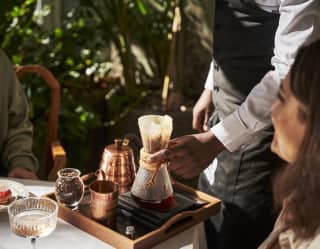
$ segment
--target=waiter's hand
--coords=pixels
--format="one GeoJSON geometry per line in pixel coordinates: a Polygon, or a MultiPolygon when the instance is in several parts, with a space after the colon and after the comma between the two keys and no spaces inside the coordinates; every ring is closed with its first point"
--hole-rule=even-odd
{"type": "Polygon", "coordinates": [[[212,91],[207,89],[204,89],[200,97],[195,105],[193,109],[193,118],[192,123],[193,129],[197,130],[201,132],[206,131],[209,129],[207,125],[208,118],[210,113],[213,108],[212,99],[212,91]]]}
{"type": "Polygon", "coordinates": [[[8,176],[8,177],[15,178],[29,179],[33,179],[34,180],[39,179],[34,173],[24,168],[20,167],[16,167],[9,171],[8,176]]]}
{"type": "Polygon", "coordinates": [[[211,131],[207,132],[184,136],[174,139],[169,142],[168,149],[161,150],[150,157],[145,161],[148,163],[161,163],[167,161],[169,162],[168,169],[174,171],[178,175],[182,176],[183,178],[190,179],[200,174],[213,160],[219,153],[225,149],[224,147],[214,135],[211,131]]]}

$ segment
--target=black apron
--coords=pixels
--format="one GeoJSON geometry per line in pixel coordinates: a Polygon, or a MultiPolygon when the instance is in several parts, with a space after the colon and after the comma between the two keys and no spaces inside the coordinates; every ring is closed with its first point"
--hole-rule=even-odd
{"type": "MultiPolygon", "coordinates": [[[[206,223],[206,229],[208,244],[208,248],[223,249],[246,248],[244,249],[256,248],[272,230],[275,215],[272,210],[272,197],[270,177],[278,159],[270,150],[270,144],[273,135],[272,128],[260,132],[255,136],[255,140],[232,153],[225,151],[219,154],[217,158],[218,164],[215,174],[215,181],[213,185],[209,184],[205,175],[201,175],[199,181],[199,188],[203,191],[218,197],[223,201],[221,212],[206,223]]],[[[278,0],[216,0],[216,8],[214,38],[214,76],[213,99],[215,110],[213,117],[214,123],[219,122],[237,109],[252,89],[268,71],[272,70],[271,61],[273,54],[275,32],[279,21],[278,7],[278,0]]]]}

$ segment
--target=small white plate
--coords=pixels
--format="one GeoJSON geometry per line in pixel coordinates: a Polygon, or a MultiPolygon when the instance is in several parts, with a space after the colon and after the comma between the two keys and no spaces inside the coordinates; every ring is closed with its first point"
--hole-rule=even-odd
{"type": "MultiPolygon", "coordinates": [[[[11,191],[13,197],[27,197],[29,196],[29,192],[24,185],[18,182],[17,182],[10,180],[0,179],[0,183],[6,183],[11,191]]],[[[9,204],[4,205],[0,204],[0,212],[5,211],[7,208],[9,204]]]]}

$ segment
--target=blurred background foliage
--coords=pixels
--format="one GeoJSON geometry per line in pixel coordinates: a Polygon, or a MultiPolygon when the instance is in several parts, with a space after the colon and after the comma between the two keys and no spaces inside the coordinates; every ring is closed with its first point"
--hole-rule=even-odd
{"type": "MultiPolygon", "coordinates": [[[[161,111],[161,95],[163,79],[168,72],[168,60],[180,66],[174,67],[175,83],[171,82],[170,88],[182,96],[193,98],[199,94],[206,73],[211,51],[210,14],[204,11],[210,6],[211,1],[153,0],[78,0],[68,1],[46,0],[42,1],[30,0],[12,0],[1,3],[0,24],[0,44],[15,65],[40,64],[48,68],[60,81],[62,88],[62,99],[59,120],[59,133],[60,139],[68,154],[68,166],[81,168],[85,171],[91,168],[84,165],[89,164],[96,143],[95,136],[105,141],[103,132],[110,127],[116,127],[131,111],[141,107],[151,107],[161,111]],[[176,6],[182,11],[183,25],[174,51],[170,50],[172,46],[172,26],[176,6]],[[184,50],[195,48],[193,56],[186,56],[184,50]],[[194,64],[198,64],[200,72],[194,72],[194,64]],[[195,82],[189,79],[192,73],[195,82]],[[189,84],[184,83],[188,78],[189,84]]],[[[36,127],[34,147],[36,152],[41,151],[46,134],[46,113],[50,93],[45,84],[33,76],[25,79],[22,83],[25,88],[31,109],[31,118],[36,127]]],[[[94,161],[95,165],[99,158],[94,161]]]]}

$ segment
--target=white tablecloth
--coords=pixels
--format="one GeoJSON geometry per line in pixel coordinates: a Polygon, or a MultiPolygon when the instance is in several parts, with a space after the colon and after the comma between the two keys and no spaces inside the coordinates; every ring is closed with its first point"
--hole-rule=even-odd
{"type": "MultiPolygon", "coordinates": [[[[64,221],[59,218],[56,230],[49,236],[38,240],[37,241],[37,249],[67,249],[71,248],[78,249],[112,249],[115,248],[106,243],[64,221]]],[[[206,249],[205,237],[202,223],[196,226],[179,234],[172,238],[154,247],[153,249],[206,249]]],[[[7,212],[0,212],[0,249],[14,249],[31,248],[30,242],[27,239],[16,236],[10,232],[8,217],[7,212]]],[[[40,196],[52,192],[54,183],[52,182],[15,179],[9,179],[11,180],[18,181],[25,185],[28,190],[37,196],[40,196]]]]}

